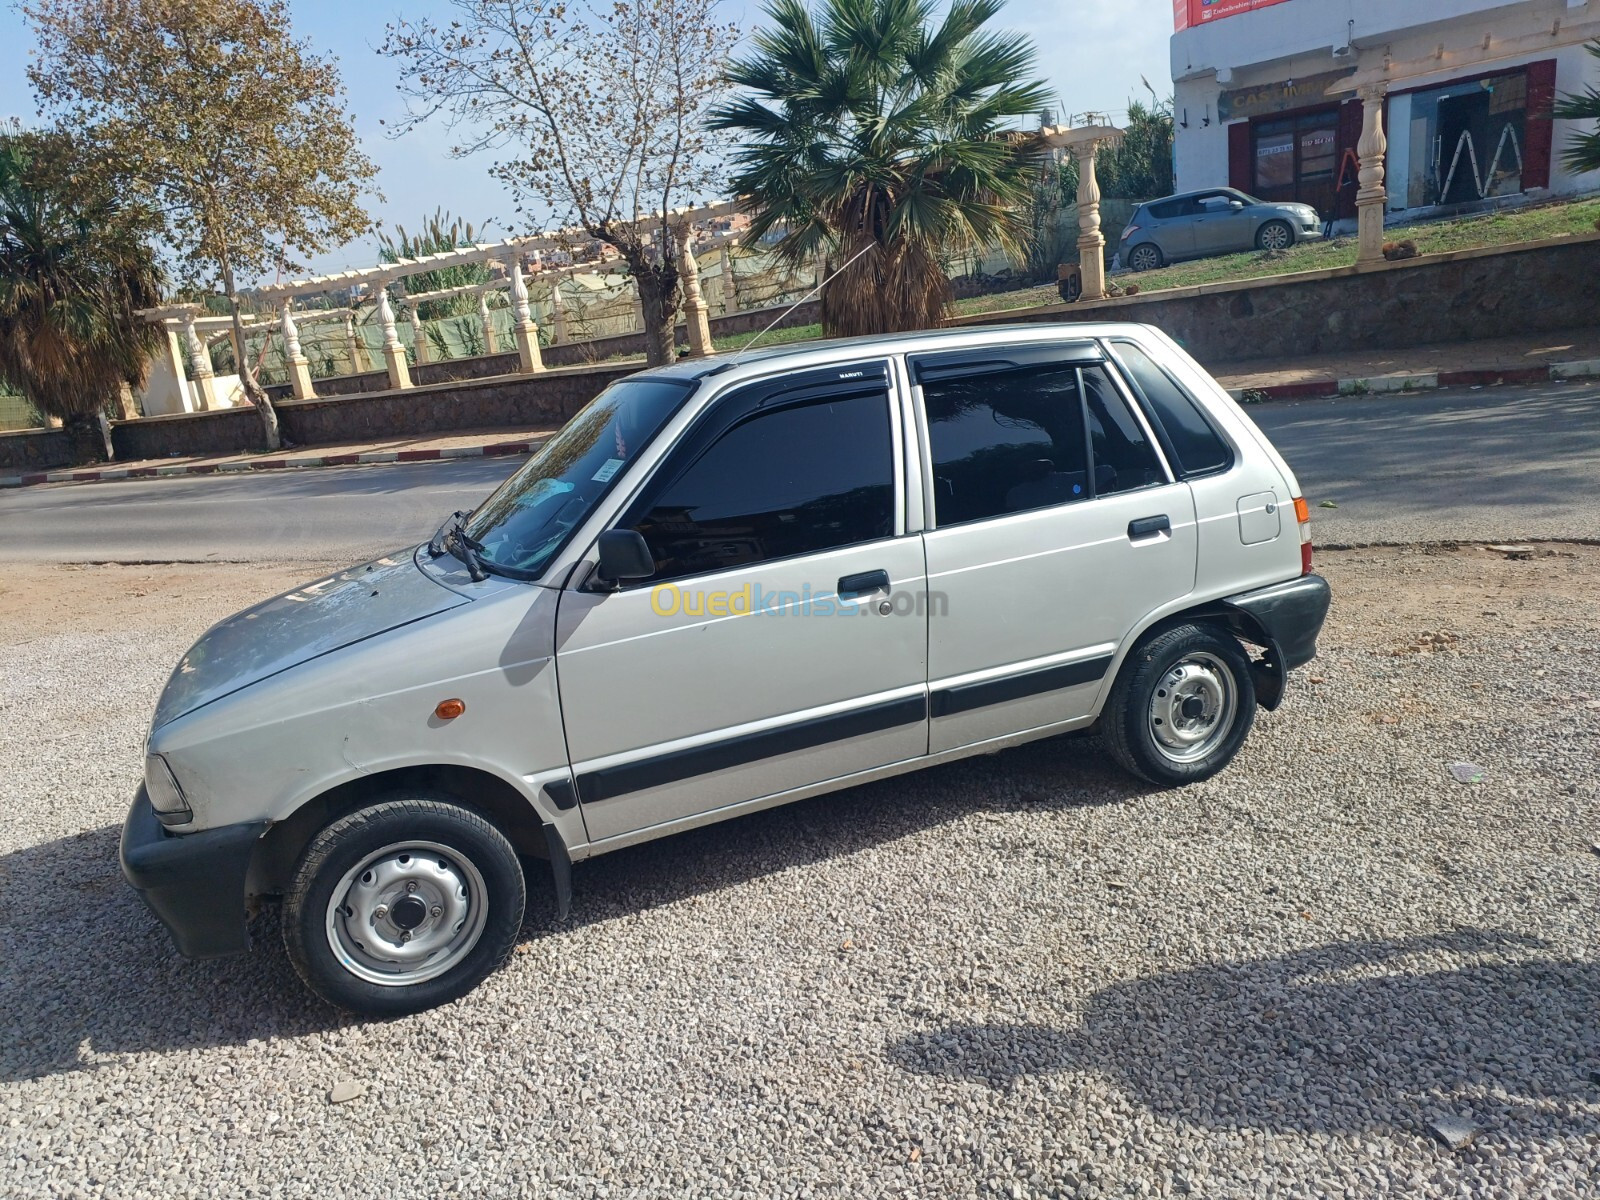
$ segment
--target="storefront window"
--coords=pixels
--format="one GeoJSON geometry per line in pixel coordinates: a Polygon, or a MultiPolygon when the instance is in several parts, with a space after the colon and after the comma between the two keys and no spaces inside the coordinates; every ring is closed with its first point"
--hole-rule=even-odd
{"type": "Polygon", "coordinates": [[[1460,82],[1410,94],[1413,163],[1422,155],[1421,171],[1414,166],[1408,183],[1408,207],[1464,203],[1522,192],[1528,84],[1526,72],[1522,71],[1460,82]]]}
{"type": "Polygon", "coordinates": [[[1338,116],[1337,111],[1324,111],[1257,122],[1253,125],[1254,153],[1253,192],[1264,200],[1310,204],[1326,217],[1335,205],[1335,181],[1338,116]]]}

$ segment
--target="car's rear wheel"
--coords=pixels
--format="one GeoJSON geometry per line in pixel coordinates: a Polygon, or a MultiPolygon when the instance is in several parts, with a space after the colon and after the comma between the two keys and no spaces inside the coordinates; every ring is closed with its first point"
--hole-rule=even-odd
{"type": "Polygon", "coordinates": [[[1257,231],[1256,243],[1258,250],[1269,251],[1285,250],[1294,244],[1294,233],[1289,224],[1283,221],[1274,220],[1266,223],[1257,231]]]}
{"type": "Polygon", "coordinates": [[[314,838],[303,854],[286,898],[283,930],[289,957],[308,986],[331,1004],[357,1012],[389,1016],[418,1012],[461,997],[507,959],[520,929],[525,907],[525,882],[518,858],[504,835],[481,815],[430,794],[407,792],[336,820],[314,838]]]}
{"type": "Polygon", "coordinates": [[[1159,268],[1164,264],[1164,258],[1159,248],[1151,243],[1143,243],[1136,246],[1129,252],[1128,265],[1134,272],[1143,272],[1159,268]]]}
{"type": "Polygon", "coordinates": [[[1114,758],[1129,771],[1154,783],[1179,786],[1208,778],[1224,768],[1239,751],[1253,724],[1256,701],[1248,657],[1237,640],[1224,630],[1209,625],[1191,624],[1168,629],[1145,641],[1130,654],[1109,697],[1101,723],[1105,744],[1114,758]]]}

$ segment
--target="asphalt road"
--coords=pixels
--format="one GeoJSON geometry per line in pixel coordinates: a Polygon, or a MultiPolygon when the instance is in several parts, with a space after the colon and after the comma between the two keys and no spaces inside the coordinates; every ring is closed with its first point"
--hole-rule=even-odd
{"type": "MultiPolygon", "coordinates": [[[[1522,388],[1449,389],[1398,397],[1359,397],[1261,404],[1249,410],[1294,467],[1312,508],[1315,540],[1326,545],[1459,540],[1600,539],[1600,384],[1585,382],[1522,388]]],[[[355,561],[429,536],[447,513],[479,502],[517,464],[501,458],[38,487],[0,492],[0,561],[355,561]]]]}

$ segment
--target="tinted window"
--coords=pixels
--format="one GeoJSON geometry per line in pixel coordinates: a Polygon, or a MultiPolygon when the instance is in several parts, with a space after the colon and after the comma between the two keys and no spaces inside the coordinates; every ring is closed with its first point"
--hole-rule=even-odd
{"type": "Polygon", "coordinates": [[[1177,468],[1184,474],[1201,474],[1226,468],[1232,460],[1229,448],[1209,423],[1193,399],[1136,345],[1119,341],[1114,344],[1115,351],[1166,437],[1177,468]]]}
{"type": "Polygon", "coordinates": [[[1095,469],[1096,495],[1108,495],[1166,483],[1157,455],[1143,428],[1100,368],[1086,368],[1083,372],[1095,469]]]}
{"type": "Polygon", "coordinates": [[[1161,220],[1167,220],[1181,215],[1184,210],[1184,201],[1170,201],[1160,204],[1150,205],[1147,210],[1154,219],[1161,220]]]}
{"type": "Polygon", "coordinates": [[[890,536],[893,531],[893,474],[891,434],[887,398],[882,392],[854,397],[816,401],[758,413],[731,428],[674,478],[652,499],[646,515],[635,524],[654,554],[657,581],[806,554],[890,536]]]}
{"type": "Polygon", "coordinates": [[[935,517],[941,527],[1080,500],[1088,497],[1084,427],[1075,367],[1050,367],[928,383],[923,387],[933,460],[935,517]]]}

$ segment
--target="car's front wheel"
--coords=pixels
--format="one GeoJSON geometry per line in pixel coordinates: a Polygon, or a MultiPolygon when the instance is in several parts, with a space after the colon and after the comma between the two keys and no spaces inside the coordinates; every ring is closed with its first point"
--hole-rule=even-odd
{"type": "Polygon", "coordinates": [[[1129,771],[1155,783],[1174,786],[1200,781],[1220,771],[1235,757],[1253,725],[1256,700],[1249,659],[1238,641],[1224,630],[1205,624],[1187,624],[1163,631],[1138,646],[1125,661],[1101,720],[1104,741],[1111,755],[1129,771]]]}
{"type": "Polygon", "coordinates": [[[393,1016],[422,1011],[461,997],[505,961],[513,949],[525,911],[525,881],[517,855],[503,834],[482,816],[439,796],[407,792],[349,814],[327,826],[305,849],[285,900],[283,930],[289,957],[308,987],[337,1007],[372,1015],[393,1016]]]}
{"type": "Polygon", "coordinates": [[[1130,269],[1136,272],[1143,272],[1156,269],[1163,265],[1163,256],[1159,248],[1150,243],[1143,243],[1134,247],[1129,253],[1128,262],[1130,269]]]}
{"type": "Polygon", "coordinates": [[[1285,250],[1294,244],[1294,232],[1287,222],[1274,220],[1266,223],[1258,230],[1256,241],[1257,249],[1265,251],[1285,250]]]}

